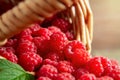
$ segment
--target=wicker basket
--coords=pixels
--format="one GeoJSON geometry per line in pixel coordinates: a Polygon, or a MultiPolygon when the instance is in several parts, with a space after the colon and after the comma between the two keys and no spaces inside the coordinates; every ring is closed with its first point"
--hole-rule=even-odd
{"type": "Polygon", "coordinates": [[[13,9],[9,10],[2,15],[0,17],[0,45],[2,45],[6,43],[7,39],[18,33],[28,27],[25,27],[37,21],[38,21],[42,22],[43,20],[52,16],[55,14],[64,10],[66,10],[66,13],[68,14],[60,13],[65,16],[63,17],[67,19],[71,22],[73,24],[74,34],[76,38],[76,40],[79,40],[83,42],[86,46],[86,48],[88,51],[89,53],[91,50],[91,44],[93,35],[93,17],[91,9],[89,4],[89,0],[25,0],[21,2],[16,6],[13,9]]]}

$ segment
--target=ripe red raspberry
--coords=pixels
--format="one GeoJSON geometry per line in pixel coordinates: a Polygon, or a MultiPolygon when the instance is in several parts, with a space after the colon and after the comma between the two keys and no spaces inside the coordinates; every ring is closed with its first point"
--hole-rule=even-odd
{"type": "Polygon", "coordinates": [[[120,76],[119,78],[120,72],[120,67],[117,61],[115,60],[111,60],[112,66],[111,64],[111,69],[108,69],[109,73],[108,71],[106,75],[108,75],[116,79],[118,78],[119,80],[120,76]]]}
{"type": "Polygon", "coordinates": [[[58,18],[54,20],[53,19],[52,25],[57,27],[61,29],[61,31],[66,32],[71,29],[71,25],[68,20],[66,20],[62,18],[58,18]]]}
{"type": "Polygon", "coordinates": [[[44,57],[47,59],[50,59],[54,61],[57,61],[64,60],[64,54],[63,53],[55,52],[51,52],[47,53],[48,54],[44,57]]]}
{"type": "Polygon", "coordinates": [[[40,77],[36,80],[53,80],[47,77],[40,77]]]}
{"type": "Polygon", "coordinates": [[[72,62],[74,66],[79,67],[84,65],[89,61],[91,57],[89,53],[86,51],[84,45],[79,41],[75,40],[73,41],[72,41],[66,45],[66,48],[65,46],[64,51],[66,58],[72,62]]]}
{"type": "Polygon", "coordinates": [[[30,41],[26,41],[19,43],[17,47],[17,48],[16,52],[17,50],[16,54],[20,55],[20,54],[28,52],[32,52],[36,53],[37,51],[37,49],[34,43],[30,41]]]}
{"type": "Polygon", "coordinates": [[[110,60],[112,64],[112,66],[119,66],[119,64],[117,60],[111,59],[110,60]]]}
{"type": "Polygon", "coordinates": [[[82,50],[78,50],[74,51],[74,53],[71,59],[71,60],[74,66],[75,65],[77,67],[83,66],[89,61],[91,57],[89,53],[85,50],[81,49],[82,50]]]}
{"type": "Polygon", "coordinates": [[[72,58],[73,54],[75,54],[75,51],[83,49],[84,51],[85,49],[85,47],[82,43],[82,42],[75,40],[74,40],[70,42],[65,46],[64,51],[65,54],[67,58],[72,58]]]}
{"type": "Polygon", "coordinates": [[[40,25],[36,23],[37,24],[33,24],[29,26],[29,28],[32,32],[32,34],[40,29],[42,27],[40,25]]]}
{"type": "Polygon", "coordinates": [[[75,78],[72,74],[63,72],[64,73],[59,73],[55,80],[75,80],[75,78]]]}
{"type": "Polygon", "coordinates": [[[114,68],[113,69],[108,75],[114,79],[115,80],[120,80],[120,66],[114,68]]]}
{"type": "Polygon", "coordinates": [[[80,79],[81,76],[85,74],[89,74],[88,70],[87,70],[84,68],[78,68],[74,73],[74,75],[76,79],[80,79]]]}
{"type": "Polygon", "coordinates": [[[42,61],[42,57],[41,57],[37,54],[29,52],[25,53],[24,53],[20,55],[19,56],[19,60],[18,61],[19,63],[25,70],[30,71],[34,71],[36,69],[41,65],[42,61]]]}
{"type": "Polygon", "coordinates": [[[56,67],[58,64],[58,62],[57,61],[53,61],[49,59],[44,59],[43,61],[43,65],[47,65],[48,64],[56,67]]]}
{"type": "Polygon", "coordinates": [[[42,66],[36,74],[37,77],[44,76],[44,77],[48,77],[52,79],[54,79],[57,75],[58,73],[57,68],[51,65],[47,64],[48,65],[42,65],[42,66]]]}
{"type": "Polygon", "coordinates": [[[16,48],[18,40],[16,39],[8,39],[7,43],[3,46],[6,47],[11,47],[16,48]]]}
{"type": "Polygon", "coordinates": [[[102,77],[95,79],[98,80],[114,80],[112,77],[108,76],[102,76],[102,77]]]}
{"type": "Polygon", "coordinates": [[[25,35],[21,37],[20,37],[18,41],[19,43],[28,41],[32,41],[33,39],[34,38],[30,35],[25,35]]]}
{"type": "Polygon", "coordinates": [[[68,31],[65,33],[69,41],[70,40],[74,40],[75,38],[74,34],[73,33],[73,32],[68,31]]]}
{"type": "Polygon", "coordinates": [[[35,37],[39,37],[43,36],[49,39],[51,38],[49,37],[53,34],[52,33],[49,29],[45,28],[40,28],[38,31],[34,32],[33,36],[35,37]]]}
{"type": "Polygon", "coordinates": [[[100,57],[101,61],[101,63],[104,69],[104,73],[101,75],[107,75],[110,71],[111,73],[112,67],[112,65],[111,60],[105,57],[100,57]]]}
{"type": "Polygon", "coordinates": [[[88,70],[91,70],[89,71],[93,73],[97,76],[99,76],[104,75],[104,76],[111,72],[112,70],[112,64],[110,60],[110,59],[103,57],[95,57],[89,61],[87,65],[88,66],[88,70]],[[94,69],[97,68],[97,70],[94,69]]]}
{"type": "Polygon", "coordinates": [[[50,43],[50,46],[49,46],[52,51],[58,51],[59,52],[60,51],[61,52],[68,41],[68,40],[65,34],[61,32],[56,32],[58,33],[55,33],[51,35],[49,43],[50,43]]]}
{"type": "Polygon", "coordinates": [[[91,59],[87,64],[88,65],[86,65],[89,72],[95,74],[97,76],[101,76],[103,74],[104,70],[103,66],[101,62],[101,57],[95,57],[91,59]]]}
{"type": "Polygon", "coordinates": [[[77,80],[96,80],[96,76],[93,74],[84,74],[77,80]]]}
{"type": "Polygon", "coordinates": [[[62,31],[58,28],[59,27],[54,26],[51,26],[47,28],[53,33],[60,32],[62,31]]]}
{"type": "Polygon", "coordinates": [[[42,36],[40,37],[34,37],[33,41],[37,47],[37,50],[38,54],[42,55],[41,56],[45,55],[45,52],[46,54],[49,50],[49,48],[48,44],[49,46],[48,41],[49,41],[46,37],[42,36]]]}
{"type": "Polygon", "coordinates": [[[58,63],[57,68],[60,73],[62,72],[73,73],[75,70],[72,64],[73,63],[71,63],[67,61],[61,61],[59,62],[58,63]]]}
{"type": "Polygon", "coordinates": [[[12,62],[17,63],[18,62],[18,58],[17,57],[14,53],[15,53],[14,49],[11,47],[1,47],[0,50],[0,56],[4,57],[8,60],[12,62]]]}
{"type": "Polygon", "coordinates": [[[20,38],[21,37],[27,35],[31,35],[32,31],[28,28],[22,31],[18,34],[20,38]]]}
{"type": "MultiPolygon", "coordinates": [[[[31,36],[32,32],[29,28],[28,28],[24,30],[12,37],[17,39],[18,39],[18,40],[25,36],[31,36]]],[[[24,37],[24,39],[25,39],[25,38],[24,37]]],[[[27,41],[27,38],[26,39],[27,41]]]]}

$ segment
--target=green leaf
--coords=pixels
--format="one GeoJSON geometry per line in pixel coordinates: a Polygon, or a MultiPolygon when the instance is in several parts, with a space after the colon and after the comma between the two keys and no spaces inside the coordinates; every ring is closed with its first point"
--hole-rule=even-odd
{"type": "Polygon", "coordinates": [[[27,73],[22,67],[17,64],[16,64],[4,59],[0,59],[0,80],[35,80],[33,75],[27,73]]]}

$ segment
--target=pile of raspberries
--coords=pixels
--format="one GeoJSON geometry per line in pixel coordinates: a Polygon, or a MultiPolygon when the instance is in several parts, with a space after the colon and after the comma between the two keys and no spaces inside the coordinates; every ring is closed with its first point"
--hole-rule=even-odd
{"type": "Polygon", "coordinates": [[[38,80],[120,80],[120,67],[117,61],[115,60],[109,59],[105,57],[92,57],[92,55],[86,51],[85,45],[80,41],[76,40],[75,41],[74,33],[72,27],[72,26],[69,22],[69,21],[62,18],[56,18],[54,19],[47,20],[40,24],[36,23],[32,25],[28,28],[16,35],[9,39],[8,40],[8,41],[4,46],[0,47],[0,56],[2,56],[14,63],[18,64],[22,67],[27,71],[31,72],[35,72],[35,79],[38,80]]]}

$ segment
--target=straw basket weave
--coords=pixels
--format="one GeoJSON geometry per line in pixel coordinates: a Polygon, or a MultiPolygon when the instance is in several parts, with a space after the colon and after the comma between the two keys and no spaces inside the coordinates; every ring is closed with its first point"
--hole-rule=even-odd
{"type": "Polygon", "coordinates": [[[43,22],[42,21],[45,19],[50,17],[59,12],[61,12],[61,14],[73,24],[74,34],[76,38],[76,40],[79,40],[83,42],[86,46],[86,48],[88,51],[89,53],[91,50],[91,44],[93,35],[93,17],[91,9],[89,4],[89,0],[25,0],[21,2],[16,6],[13,9],[9,10],[0,16],[0,44],[1,46],[6,43],[7,39],[18,33],[24,29],[28,28],[25,26],[27,26],[37,21],[43,22]],[[63,9],[64,11],[65,9],[67,14],[62,13],[63,9]]]}

